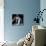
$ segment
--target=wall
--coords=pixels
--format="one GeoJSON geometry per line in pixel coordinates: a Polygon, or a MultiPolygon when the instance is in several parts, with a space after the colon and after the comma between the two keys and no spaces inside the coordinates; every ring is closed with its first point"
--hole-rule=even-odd
{"type": "Polygon", "coordinates": [[[4,41],[4,0],[0,0],[0,42],[4,41]]]}
{"type": "MultiPolygon", "coordinates": [[[[43,12],[42,18],[43,16],[43,23],[41,20],[40,25],[46,26],[46,10],[43,12]]],[[[46,0],[41,0],[40,3],[40,7],[41,11],[44,9],[46,9],[46,4],[46,0]]]]}
{"type": "Polygon", "coordinates": [[[25,36],[29,31],[31,31],[32,26],[32,22],[34,18],[35,17],[36,17],[35,11],[36,12],[38,12],[40,8],[40,0],[5,0],[4,3],[5,1],[4,6],[5,4],[4,9],[4,28],[5,26],[4,30],[5,40],[10,41],[17,41],[21,38],[25,36]],[[12,15],[13,13],[18,14],[24,14],[24,25],[22,26],[15,26],[17,25],[14,26],[13,27],[11,21],[12,23],[12,15]]]}

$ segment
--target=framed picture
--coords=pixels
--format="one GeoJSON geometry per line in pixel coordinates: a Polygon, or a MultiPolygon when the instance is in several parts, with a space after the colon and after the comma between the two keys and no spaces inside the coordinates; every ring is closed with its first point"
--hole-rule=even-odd
{"type": "Polygon", "coordinates": [[[23,25],[24,23],[24,15],[22,14],[12,14],[12,25],[23,25]]]}

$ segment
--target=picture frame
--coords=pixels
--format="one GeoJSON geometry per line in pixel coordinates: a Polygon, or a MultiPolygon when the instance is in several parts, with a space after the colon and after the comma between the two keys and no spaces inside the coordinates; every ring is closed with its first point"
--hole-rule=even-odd
{"type": "Polygon", "coordinates": [[[24,25],[24,14],[12,14],[12,25],[24,25]]]}

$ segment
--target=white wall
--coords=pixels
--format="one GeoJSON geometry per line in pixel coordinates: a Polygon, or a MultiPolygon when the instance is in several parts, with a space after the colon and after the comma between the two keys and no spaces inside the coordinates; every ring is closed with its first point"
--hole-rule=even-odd
{"type": "Polygon", "coordinates": [[[0,0],[0,40],[1,42],[4,41],[4,0],[0,0]]]}

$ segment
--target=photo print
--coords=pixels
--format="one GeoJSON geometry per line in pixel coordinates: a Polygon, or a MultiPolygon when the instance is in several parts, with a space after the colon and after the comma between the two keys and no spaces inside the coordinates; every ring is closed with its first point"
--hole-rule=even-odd
{"type": "Polygon", "coordinates": [[[24,23],[24,15],[22,14],[12,14],[12,25],[23,25],[24,23]]]}

